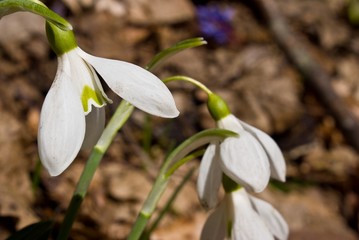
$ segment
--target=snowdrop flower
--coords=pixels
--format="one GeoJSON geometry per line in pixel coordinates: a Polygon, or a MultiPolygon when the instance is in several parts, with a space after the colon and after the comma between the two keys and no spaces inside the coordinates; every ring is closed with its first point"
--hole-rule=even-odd
{"type": "Polygon", "coordinates": [[[289,230],[286,222],[277,210],[272,207],[269,203],[254,197],[248,195],[245,189],[241,188],[230,193],[226,193],[224,198],[216,209],[211,214],[208,218],[203,228],[201,235],[201,240],[221,239],[244,240],[263,240],[276,239],[283,240],[288,238],[289,230]]]}
{"type": "Polygon", "coordinates": [[[96,57],[86,53],[78,47],[73,32],[62,30],[47,21],[46,28],[48,38],[52,48],[58,56],[58,67],[55,79],[45,99],[41,112],[38,136],[38,143],[40,159],[52,177],[61,174],[72,162],[81,148],[85,148],[94,145],[103,131],[105,120],[105,112],[103,106],[111,102],[104,92],[97,74],[99,74],[111,89],[118,95],[140,109],[151,114],[162,117],[176,117],[179,113],[175,105],[173,97],[163,82],[151,73],[135,65],[126,62],[96,57]]]}
{"type": "Polygon", "coordinates": [[[284,158],[279,148],[272,138],[260,130],[241,121],[231,114],[226,103],[217,95],[209,93],[208,107],[211,114],[217,122],[218,127],[238,133],[238,137],[230,137],[225,139],[222,143],[218,142],[212,142],[206,150],[201,162],[197,184],[197,188],[199,196],[203,205],[209,208],[213,208],[218,203],[217,194],[222,181],[222,175],[223,173],[242,186],[251,191],[260,192],[267,186],[270,176],[281,181],[285,181],[285,177],[286,167],[284,158]]]}

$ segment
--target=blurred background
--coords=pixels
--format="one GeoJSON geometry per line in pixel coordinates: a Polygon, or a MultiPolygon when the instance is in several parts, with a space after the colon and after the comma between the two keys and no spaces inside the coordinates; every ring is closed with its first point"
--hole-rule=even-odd
{"type": "MultiPolygon", "coordinates": [[[[50,0],[44,3],[71,22],[80,47],[92,55],[123,60],[145,66],[157,52],[187,38],[204,37],[209,43],[205,46],[187,50],[171,58],[156,70],[155,74],[161,78],[179,74],[197,79],[227,100],[233,113],[241,119],[270,134],[283,150],[287,164],[287,183],[272,182],[259,196],[274,205],[289,223],[291,239],[358,239],[359,187],[359,136],[358,132],[359,100],[359,2],[347,0],[265,0],[247,1],[129,0],[50,0]],[[289,28],[275,28],[282,25],[289,28]]],[[[57,59],[47,43],[43,19],[28,13],[16,13],[1,19],[0,24],[0,239],[29,224],[46,219],[56,219],[55,233],[67,207],[89,152],[83,152],[61,176],[51,178],[44,169],[38,176],[37,130],[41,105],[56,73],[57,59]]],[[[105,156],[96,174],[73,229],[72,239],[125,239],[165,156],[171,146],[175,146],[198,131],[215,126],[205,106],[206,95],[191,85],[176,82],[168,85],[174,96],[181,115],[171,120],[148,116],[138,109],[118,135],[105,156]]],[[[198,239],[207,214],[199,203],[195,188],[197,171],[183,189],[151,239],[198,239]]],[[[160,209],[188,170],[199,165],[200,158],[182,167],[174,177],[159,206],[160,209]]],[[[110,91],[106,91],[114,103],[106,108],[109,118],[121,100],[110,91]]]]}

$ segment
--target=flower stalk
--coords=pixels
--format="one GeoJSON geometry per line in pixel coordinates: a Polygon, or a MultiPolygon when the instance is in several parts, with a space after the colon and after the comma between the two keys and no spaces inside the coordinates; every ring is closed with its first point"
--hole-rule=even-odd
{"type": "Polygon", "coordinates": [[[144,230],[156,207],[159,200],[166,188],[169,180],[173,173],[175,169],[177,169],[189,160],[194,158],[186,158],[186,156],[194,150],[199,148],[202,146],[207,144],[212,141],[223,141],[225,138],[238,135],[228,130],[220,129],[209,129],[200,132],[192,136],[186,140],[170,153],[170,154],[165,160],[162,166],[154,184],[151,191],[146,199],[138,216],[128,237],[128,240],[136,240],[140,238],[144,230]],[[183,157],[187,159],[187,161],[182,161],[183,157]]]}
{"type": "Polygon", "coordinates": [[[182,81],[190,83],[199,88],[205,92],[209,95],[213,94],[212,93],[212,91],[203,84],[200,82],[192,78],[186,76],[176,75],[178,76],[173,76],[166,78],[162,80],[164,83],[168,83],[174,81],[182,81]]]}
{"type": "Polygon", "coordinates": [[[33,13],[43,17],[48,21],[54,24],[63,30],[72,30],[72,27],[70,23],[60,16],[51,10],[45,5],[41,2],[36,0],[1,0],[0,3],[0,19],[4,16],[20,11],[24,11],[33,13]]]}
{"type": "MultiPolygon", "coordinates": [[[[153,231],[154,231],[159,224],[160,222],[163,218],[165,214],[169,211],[171,206],[177,197],[178,195],[185,185],[191,178],[196,169],[192,168],[191,168],[183,178],[180,183],[176,188],[170,197],[166,204],[160,212],[157,217],[153,222],[146,232],[146,235],[144,239],[148,239],[153,231]]],[[[192,158],[193,158],[193,156],[189,156],[192,158]]]]}

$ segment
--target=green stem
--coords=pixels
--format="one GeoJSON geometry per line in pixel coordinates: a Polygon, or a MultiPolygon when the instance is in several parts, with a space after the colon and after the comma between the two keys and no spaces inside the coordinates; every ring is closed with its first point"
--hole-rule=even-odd
{"type": "Polygon", "coordinates": [[[1,0],[0,3],[0,18],[15,12],[21,11],[25,11],[33,13],[43,17],[48,21],[54,24],[60,28],[64,30],[72,30],[72,27],[70,23],[60,16],[48,8],[47,7],[46,5],[39,1],[35,0],[1,0]]]}
{"type": "Polygon", "coordinates": [[[179,193],[194,173],[194,168],[193,168],[189,170],[182,180],[178,186],[174,191],[170,198],[167,202],[163,209],[162,209],[160,213],[149,229],[146,233],[146,235],[145,239],[148,239],[150,235],[156,228],[165,215],[169,210],[171,206],[177,197],[179,193]]]}
{"type": "Polygon", "coordinates": [[[156,207],[157,203],[162,195],[167,186],[168,181],[169,179],[168,177],[164,177],[163,168],[162,166],[161,172],[155,182],[151,191],[143,205],[143,207],[137,218],[135,223],[127,239],[130,240],[135,240],[139,239],[143,232],[150,218],[156,207]]]}
{"type": "Polygon", "coordinates": [[[169,77],[168,78],[161,80],[165,83],[167,83],[173,81],[183,81],[188,82],[194,85],[204,91],[209,95],[212,94],[212,91],[203,84],[200,82],[192,78],[185,76],[177,75],[179,76],[175,76],[169,77]]]}
{"type": "Polygon", "coordinates": [[[133,111],[134,107],[129,103],[125,101],[122,101],[118,108],[105,129],[98,142],[94,148],[85,166],[74,193],[68,209],[67,210],[64,220],[59,232],[57,240],[66,240],[68,237],[75,219],[80,208],[80,206],[87,192],[89,186],[96,170],[100,163],[104,154],[107,150],[110,144],[118,131],[124,124],[126,122],[133,111]]]}
{"type": "Polygon", "coordinates": [[[166,174],[166,176],[170,176],[171,175],[181,166],[187,162],[195,158],[202,156],[204,153],[205,152],[204,149],[200,149],[188,155],[172,165],[167,171],[166,174]]]}
{"type": "Polygon", "coordinates": [[[232,136],[237,136],[237,134],[227,130],[221,129],[208,129],[200,132],[192,136],[181,144],[171,152],[164,162],[161,168],[158,176],[146,200],[145,201],[141,210],[127,239],[130,240],[138,240],[141,236],[148,222],[154,211],[159,200],[167,186],[169,180],[171,175],[169,172],[173,173],[174,170],[178,168],[189,160],[196,156],[196,152],[191,158],[185,158],[189,153],[198,148],[213,141],[221,141],[227,137],[232,136]],[[187,159],[187,161],[182,161],[183,158],[187,159]]]}

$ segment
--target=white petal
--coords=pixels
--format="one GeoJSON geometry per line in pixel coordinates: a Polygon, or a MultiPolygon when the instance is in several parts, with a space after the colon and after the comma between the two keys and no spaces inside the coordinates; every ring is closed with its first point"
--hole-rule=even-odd
{"type": "Polygon", "coordinates": [[[283,240],[288,239],[289,230],[288,226],[286,222],[279,212],[270,204],[260,199],[251,196],[250,199],[252,203],[254,208],[265,223],[266,224],[268,228],[276,238],[276,239],[283,240]]]}
{"type": "Polygon", "coordinates": [[[286,177],[286,165],[285,160],[282,153],[280,149],[273,139],[268,135],[262,131],[239,120],[245,130],[249,132],[255,136],[265,150],[269,159],[270,163],[271,171],[271,177],[284,182],[286,177]]]}
{"type": "Polygon", "coordinates": [[[69,59],[71,66],[71,78],[78,91],[85,113],[87,114],[92,111],[92,106],[99,107],[106,105],[106,102],[112,102],[107,96],[104,92],[100,82],[97,75],[91,66],[86,63],[78,54],[76,49],[65,54],[69,59]]]}
{"type": "Polygon", "coordinates": [[[232,197],[232,201],[234,212],[234,216],[232,230],[232,239],[237,240],[263,240],[270,239],[268,240],[274,239],[271,232],[268,229],[257,213],[253,210],[250,202],[249,197],[243,188],[239,190],[231,193],[232,197]]]}
{"type": "Polygon", "coordinates": [[[218,201],[218,193],[222,180],[222,171],[219,162],[219,147],[218,143],[211,143],[207,148],[203,157],[200,165],[199,174],[197,182],[197,191],[202,205],[207,208],[212,208],[216,206],[218,201]]]}
{"type": "Polygon", "coordinates": [[[100,108],[94,107],[90,113],[86,116],[86,131],[84,141],[81,148],[84,149],[89,149],[93,147],[97,142],[101,135],[104,129],[105,123],[105,108],[100,108]]]}
{"type": "Polygon", "coordinates": [[[66,56],[64,55],[59,58],[59,65],[55,79],[45,99],[42,109],[40,119],[40,123],[38,135],[38,145],[40,158],[43,164],[52,176],[56,176],[63,172],[71,163],[78,153],[83,141],[85,133],[85,117],[78,93],[72,83],[69,75],[70,69],[70,64],[66,56]]]}
{"type": "Polygon", "coordinates": [[[226,234],[227,227],[228,221],[228,217],[226,214],[226,205],[225,207],[226,202],[222,201],[221,203],[208,218],[202,230],[201,236],[200,240],[212,240],[216,239],[221,240],[225,238],[226,234]]]}
{"type": "Polygon", "coordinates": [[[263,149],[256,139],[246,131],[242,130],[238,132],[239,137],[231,137],[226,139],[221,143],[220,148],[221,161],[220,161],[223,172],[233,180],[239,184],[253,191],[258,192],[262,191],[268,184],[270,176],[270,168],[268,159],[263,149]]]}
{"type": "Polygon", "coordinates": [[[121,97],[143,111],[162,117],[176,117],[179,113],[177,109],[173,98],[170,92],[163,82],[150,72],[138,66],[127,62],[102,58],[97,57],[90,55],[78,48],[78,54],[86,61],[93,66],[112,90],[121,97]]]}
{"type": "Polygon", "coordinates": [[[238,132],[243,130],[244,129],[240,122],[238,120],[234,115],[230,114],[229,115],[223,118],[217,122],[219,128],[221,128],[229,130],[234,132],[238,132]]]}

